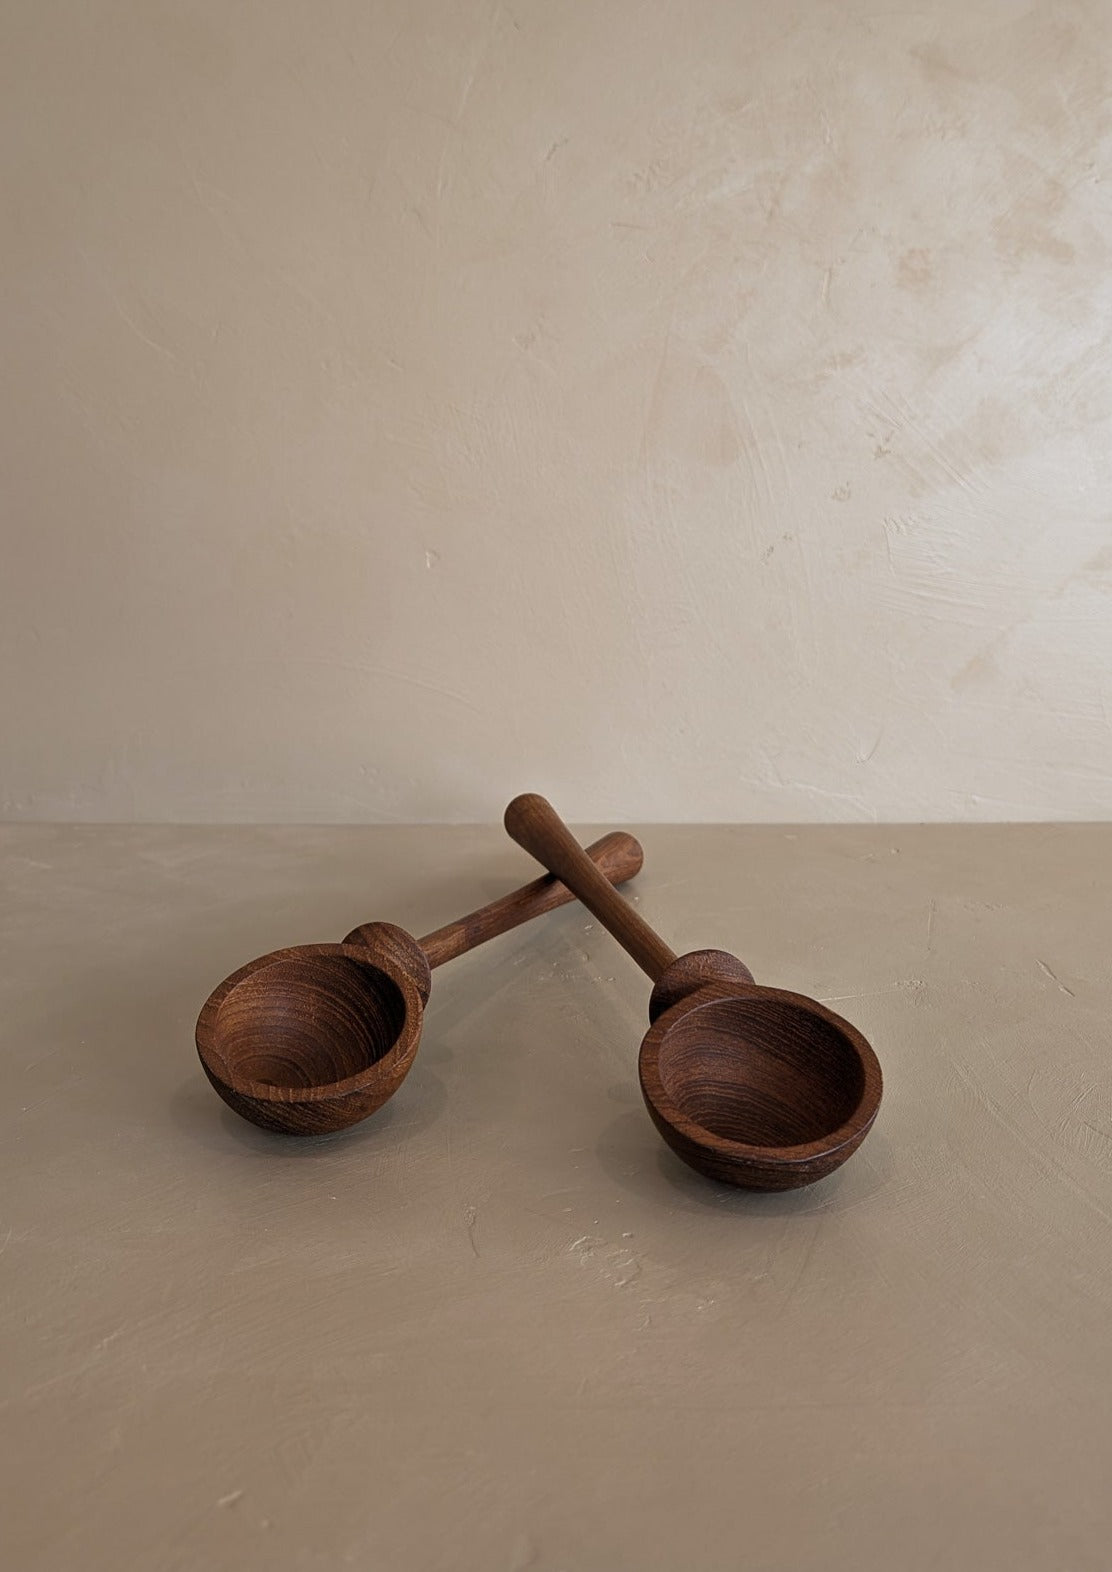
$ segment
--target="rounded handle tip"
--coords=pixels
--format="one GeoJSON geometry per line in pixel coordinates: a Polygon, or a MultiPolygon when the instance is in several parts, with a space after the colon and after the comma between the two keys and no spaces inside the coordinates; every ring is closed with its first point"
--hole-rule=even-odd
{"type": "Polygon", "coordinates": [[[553,813],[551,805],[541,794],[529,792],[517,795],[508,805],[504,814],[504,826],[511,837],[516,839],[515,831],[524,831],[536,819],[553,813]]]}

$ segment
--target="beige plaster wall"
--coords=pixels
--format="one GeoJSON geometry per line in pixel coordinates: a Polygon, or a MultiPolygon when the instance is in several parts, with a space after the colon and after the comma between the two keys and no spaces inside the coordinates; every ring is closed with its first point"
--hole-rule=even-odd
{"type": "Polygon", "coordinates": [[[4,184],[3,571],[0,577],[0,813],[12,819],[487,819],[520,787],[544,788],[570,817],[616,820],[1107,817],[1112,766],[1112,281],[1112,6],[1090,3],[701,0],[512,0],[6,1],[0,43],[0,165],[4,184]]]}

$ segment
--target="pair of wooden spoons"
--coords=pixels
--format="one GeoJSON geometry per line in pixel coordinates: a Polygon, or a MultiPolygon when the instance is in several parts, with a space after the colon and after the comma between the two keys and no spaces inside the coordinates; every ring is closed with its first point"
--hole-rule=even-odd
{"type": "Polygon", "coordinates": [[[756,985],[746,965],[725,951],[703,950],[677,957],[614,889],[642,866],[641,846],[629,835],[611,834],[584,851],[545,799],[529,793],[512,801],[504,819],[510,836],[549,870],[548,876],[419,941],[388,922],[361,925],[339,945],[302,946],[265,955],[232,975],[211,994],[197,1022],[197,1047],[208,1078],[227,1103],[254,1123],[288,1133],[313,1134],[338,1130],[371,1114],[399,1087],[414,1059],[434,966],[576,897],[606,926],[651,978],[650,1029],[639,1050],[640,1085],[650,1116],[666,1142],[687,1164],[709,1177],[748,1189],[783,1190],[806,1185],[831,1173],[857,1149],[875,1119],[882,1092],[881,1071],[869,1043],[849,1023],[807,996],[756,985]]]}

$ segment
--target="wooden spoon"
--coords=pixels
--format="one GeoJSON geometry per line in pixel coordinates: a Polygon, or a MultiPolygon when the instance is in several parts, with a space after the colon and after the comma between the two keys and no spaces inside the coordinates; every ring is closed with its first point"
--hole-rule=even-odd
{"type": "MultiPolygon", "coordinates": [[[[326,1134],[352,1125],[374,1112],[397,1090],[414,1060],[434,968],[503,933],[574,900],[571,890],[548,874],[419,940],[392,923],[370,922],[351,931],[340,944],[301,945],[264,954],[231,975],[212,992],[197,1018],[196,1045],[206,1076],[224,1101],[249,1121],[266,1129],[300,1135],[326,1134]]],[[[606,887],[633,878],[642,866],[642,848],[632,836],[614,831],[579,854],[606,887]]]]}
{"type": "Polygon", "coordinates": [[[827,1176],[858,1148],[876,1117],[882,1094],[881,1070],[868,1041],[850,1024],[808,996],[755,985],[747,966],[725,951],[703,950],[677,957],[632,907],[601,878],[550,804],[537,794],[516,797],[506,810],[505,825],[512,838],[560,879],[601,922],[654,981],[649,1010],[652,1026],[639,1049],[639,1080],[648,1111],[664,1140],[689,1166],[714,1179],[752,1190],[783,1190],[802,1186],[827,1176]]]}

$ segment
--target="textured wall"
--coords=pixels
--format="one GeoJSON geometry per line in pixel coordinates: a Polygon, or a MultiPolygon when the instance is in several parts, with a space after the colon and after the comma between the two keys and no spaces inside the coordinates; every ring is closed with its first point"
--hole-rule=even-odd
{"type": "Polygon", "coordinates": [[[446,0],[8,2],[0,51],[0,162],[5,190],[4,569],[0,583],[0,812],[9,817],[239,819],[488,818],[521,787],[546,789],[569,815],[596,820],[1106,817],[1112,768],[1112,186],[1112,10],[1104,2],[951,4],[446,0]]]}

